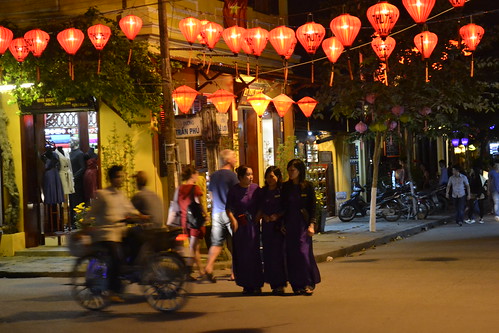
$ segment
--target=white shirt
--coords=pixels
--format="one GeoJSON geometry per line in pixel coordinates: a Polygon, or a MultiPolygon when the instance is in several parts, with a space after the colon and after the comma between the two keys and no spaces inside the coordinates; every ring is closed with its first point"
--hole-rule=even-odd
{"type": "Polygon", "coordinates": [[[465,188],[470,185],[466,176],[460,173],[458,177],[454,175],[449,178],[449,181],[447,185],[447,194],[449,191],[449,187],[452,186],[452,197],[454,198],[458,198],[462,197],[466,195],[465,188]]]}

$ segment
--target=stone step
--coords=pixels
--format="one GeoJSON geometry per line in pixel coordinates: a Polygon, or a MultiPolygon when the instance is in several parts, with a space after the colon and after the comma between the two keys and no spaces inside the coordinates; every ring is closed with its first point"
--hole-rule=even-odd
{"type": "Polygon", "coordinates": [[[31,248],[27,248],[19,251],[16,251],[15,256],[36,257],[70,257],[71,255],[68,248],[64,246],[50,246],[44,245],[46,246],[40,246],[31,248]]]}

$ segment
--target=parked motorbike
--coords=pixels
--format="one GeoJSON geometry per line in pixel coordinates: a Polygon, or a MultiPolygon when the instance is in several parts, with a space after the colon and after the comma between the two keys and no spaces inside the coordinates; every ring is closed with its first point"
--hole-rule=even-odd
{"type": "MultiPolygon", "coordinates": [[[[340,207],[338,215],[341,221],[348,222],[352,220],[357,216],[365,216],[369,213],[370,205],[362,198],[361,193],[365,191],[364,187],[363,187],[358,184],[354,184],[353,190],[350,199],[343,203],[340,207]]],[[[398,202],[390,195],[382,195],[377,199],[376,208],[376,216],[383,218],[388,221],[393,222],[397,221],[401,215],[401,210],[398,202]]]]}

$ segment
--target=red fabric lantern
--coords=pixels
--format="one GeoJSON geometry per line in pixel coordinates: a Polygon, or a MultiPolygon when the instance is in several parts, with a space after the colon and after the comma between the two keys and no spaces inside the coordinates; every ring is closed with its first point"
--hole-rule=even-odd
{"type": "Polygon", "coordinates": [[[39,29],[35,29],[29,31],[25,33],[24,38],[26,41],[29,49],[35,57],[40,57],[47,45],[50,39],[49,35],[45,32],[39,29]]]}
{"type": "Polygon", "coordinates": [[[207,47],[212,51],[219,40],[222,34],[223,30],[224,30],[222,26],[214,22],[208,22],[202,26],[200,33],[207,47]]]}
{"type": "Polygon", "coordinates": [[[370,7],[367,11],[367,17],[369,21],[375,30],[382,39],[385,39],[391,32],[397,21],[399,17],[399,11],[397,7],[388,3],[387,1],[380,1],[380,2],[370,7]]]}
{"type": "Polygon", "coordinates": [[[107,26],[101,24],[97,24],[92,26],[88,28],[87,33],[89,38],[94,46],[97,50],[101,50],[104,48],[108,41],[110,36],[111,36],[111,29],[107,26]]]}
{"type": "Polygon", "coordinates": [[[134,40],[137,35],[141,29],[143,24],[143,22],[141,18],[137,16],[133,15],[129,15],[124,17],[119,21],[119,25],[121,29],[129,40],[134,40]]]}
{"type": "Polygon", "coordinates": [[[12,40],[9,46],[10,51],[14,57],[18,62],[23,62],[25,59],[29,54],[29,48],[27,42],[23,39],[25,38],[17,38],[12,40]]]}
{"type": "Polygon", "coordinates": [[[344,47],[351,47],[360,30],[361,22],[359,18],[348,14],[343,14],[333,19],[330,23],[330,27],[334,34],[340,41],[344,47]]]}
{"type": "Polygon", "coordinates": [[[197,19],[193,17],[189,17],[181,20],[180,19],[179,26],[181,32],[184,37],[188,42],[191,45],[196,42],[198,36],[201,30],[201,22],[197,19]]]}
{"type": "Polygon", "coordinates": [[[246,30],[245,35],[244,33],[244,38],[251,49],[254,56],[259,57],[262,53],[266,46],[268,41],[269,33],[268,31],[260,27],[250,29],[246,30]]]}
{"type": "Polygon", "coordinates": [[[284,94],[281,94],[272,99],[272,101],[276,109],[278,114],[280,117],[284,117],[292,105],[293,104],[295,103],[291,98],[284,94]]]}
{"type": "Polygon", "coordinates": [[[459,31],[462,38],[466,46],[469,51],[475,51],[477,46],[480,42],[484,34],[484,30],[481,26],[471,23],[462,27],[461,27],[459,31]]]}
{"type": "Polygon", "coordinates": [[[12,31],[2,26],[0,26],[0,55],[4,54],[7,49],[8,49],[13,38],[13,34],[12,31]]]}
{"type": "Polygon", "coordinates": [[[298,101],[297,102],[298,106],[299,106],[303,113],[307,118],[310,117],[313,112],[313,111],[318,103],[315,99],[312,98],[307,96],[308,97],[304,97],[298,101]]]}
{"type": "Polygon", "coordinates": [[[428,31],[424,31],[414,37],[414,41],[415,45],[420,52],[421,52],[424,59],[428,59],[436,46],[438,41],[438,38],[436,34],[428,31]]]}
{"type": "Polygon", "coordinates": [[[245,33],[243,33],[243,37],[241,41],[241,48],[247,55],[251,55],[253,53],[252,49],[245,38],[244,37],[245,33]]]}
{"type": "Polygon", "coordinates": [[[381,37],[378,37],[372,40],[371,45],[373,49],[379,58],[382,62],[387,62],[388,58],[391,54],[395,47],[396,43],[395,39],[391,37],[388,36],[384,41],[381,37]]]}
{"type": "Polygon", "coordinates": [[[322,44],[323,49],[330,62],[335,63],[338,59],[342,53],[344,49],[343,45],[340,40],[336,37],[333,36],[324,40],[322,44]]]}
{"type": "Polygon", "coordinates": [[[466,0],[449,0],[449,1],[454,8],[463,7],[464,7],[466,0]]]}
{"type": "Polygon", "coordinates": [[[258,93],[246,99],[251,105],[259,117],[261,118],[265,112],[267,107],[271,100],[272,99],[268,96],[262,93],[258,93]]]}
{"type": "Polygon", "coordinates": [[[403,106],[398,105],[393,107],[392,107],[391,111],[395,116],[399,117],[403,114],[405,110],[403,106]]]}
{"type": "Polygon", "coordinates": [[[363,122],[361,121],[355,125],[355,130],[361,134],[365,132],[366,130],[367,132],[368,126],[363,122]]]}
{"type": "Polygon", "coordinates": [[[308,53],[312,55],[316,53],[316,51],[320,46],[325,35],[325,28],[320,24],[313,22],[308,22],[301,26],[296,30],[296,36],[298,40],[305,50],[308,53]]]}
{"type": "Polygon", "coordinates": [[[203,26],[210,22],[209,20],[201,20],[200,23],[201,24],[200,27],[200,32],[197,38],[198,38],[198,40],[202,45],[206,45],[206,43],[203,38],[201,34],[201,30],[203,26]]]}
{"type": "Polygon", "coordinates": [[[199,93],[195,90],[185,85],[184,85],[175,89],[172,93],[172,97],[178,106],[181,112],[187,114],[193,104],[195,99],[199,93]]]}
{"type": "Polygon", "coordinates": [[[425,23],[433,8],[435,4],[436,0],[402,0],[404,6],[410,15],[416,23],[420,24],[425,23]]]}
{"type": "Polygon", "coordinates": [[[246,29],[243,28],[238,26],[233,26],[224,30],[222,33],[223,38],[225,42],[231,51],[236,55],[240,52],[241,46],[243,39],[243,34],[245,33],[246,29]]]}
{"type": "Polygon", "coordinates": [[[296,41],[294,30],[285,26],[279,26],[269,32],[269,38],[270,42],[276,51],[282,58],[286,58],[291,48],[294,52],[294,47],[296,44],[295,39],[296,41]]]}
{"type": "Polygon", "coordinates": [[[84,38],[84,34],[81,30],[74,28],[69,28],[58,33],[57,37],[58,41],[62,47],[67,53],[71,55],[75,55],[78,50],[83,42],[84,38]]]}
{"type": "Polygon", "coordinates": [[[232,103],[235,96],[235,95],[225,90],[221,89],[213,93],[209,98],[220,113],[227,113],[228,109],[232,103]]]}

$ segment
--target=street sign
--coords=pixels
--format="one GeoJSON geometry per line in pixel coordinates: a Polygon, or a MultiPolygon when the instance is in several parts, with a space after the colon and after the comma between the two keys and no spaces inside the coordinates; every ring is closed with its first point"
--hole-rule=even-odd
{"type": "Polygon", "coordinates": [[[175,123],[176,135],[177,139],[193,138],[197,137],[201,137],[202,123],[200,115],[188,115],[184,116],[175,116],[175,123]]]}

